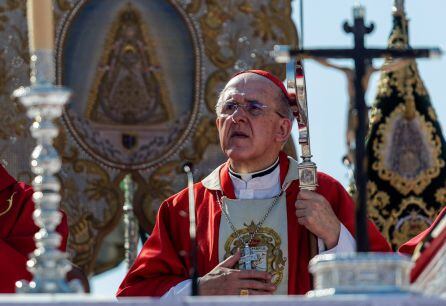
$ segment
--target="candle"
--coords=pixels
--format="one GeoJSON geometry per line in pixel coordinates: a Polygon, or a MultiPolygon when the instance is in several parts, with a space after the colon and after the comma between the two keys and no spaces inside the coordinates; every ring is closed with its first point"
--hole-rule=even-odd
{"type": "Polygon", "coordinates": [[[33,53],[37,50],[52,50],[54,47],[54,30],[53,19],[52,0],[27,0],[27,14],[29,37],[29,42],[30,52],[33,53]]]}

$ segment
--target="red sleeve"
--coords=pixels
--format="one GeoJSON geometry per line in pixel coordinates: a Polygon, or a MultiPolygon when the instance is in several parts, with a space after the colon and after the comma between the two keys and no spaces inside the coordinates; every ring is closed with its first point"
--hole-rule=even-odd
{"type": "Polygon", "coordinates": [[[446,214],[446,207],[444,207],[440,212],[432,224],[425,230],[402,245],[399,247],[398,252],[409,255],[411,255],[414,253],[415,249],[420,242],[424,240],[433,229],[442,219],[446,214]]]}
{"type": "MultiPolygon", "coordinates": [[[[325,197],[331,204],[335,213],[340,221],[349,231],[355,238],[355,204],[350,196],[340,183],[333,178],[323,173],[318,173],[318,180],[319,186],[317,191],[325,197]]],[[[389,244],[376,227],[369,219],[368,221],[369,250],[375,252],[390,252],[391,248],[389,244]]]]}
{"type": "Polygon", "coordinates": [[[0,241],[0,269],[2,272],[2,276],[0,279],[0,293],[15,293],[15,282],[22,279],[30,280],[32,275],[25,269],[26,265],[27,257],[13,248],[3,241],[0,241]]]}
{"type": "MultiPolygon", "coordinates": [[[[1,237],[0,244],[0,270],[3,274],[0,278],[0,293],[11,293],[15,292],[15,282],[22,279],[31,280],[31,275],[26,268],[26,262],[30,253],[35,249],[34,236],[38,229],[34,222],[32,215],[34,211],[34,204],[32,201],[32,188],[22,183],[17,183],[12,186],[0,192],[0,205],[2,205],[12,198],[12,204],[11,209],[0,218],[0,233],[1,237]]],[[[64,213],[62,220],[57,230],[62,236],[61,250],[65,250],[67,242],[68,232],[68,227],[66,215],[64,213]]]]}
{"type": "Polygon", "coordinates": [[[164,202],[161,206],[158,212],[155,226],[149,238],[144,245],[139,255],[118,289],[117,296],[161,296],[178,283],[188,278],[188,270],[185,262],[181,255],[181,251],[185,249],[184,246],[189,237],[187,232],[181,231],[181,227],[182,219],[186,219],[168,202],[164,202]]]}
{"type": "Polygon", "coordinates": [[[425,239],[425,238],[429,233],[431,229],[429,228],[428,228],[402,245],[399,247],[398,252],[402,254],[411,255],[414,253],[415,249],[419,243],[425,239]]]}

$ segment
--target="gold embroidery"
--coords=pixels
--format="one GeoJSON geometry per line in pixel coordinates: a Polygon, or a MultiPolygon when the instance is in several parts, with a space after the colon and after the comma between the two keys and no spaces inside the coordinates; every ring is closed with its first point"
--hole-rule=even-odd
{"type": "MultiPolygon", "coordinates": [[[[265,271],[272,273],[272,283],[277,286],[282,280],[284,276],[285,263],[287,259],[284,255],[281,249],[281,238],[274,230],[268,227],[261,227],[251,242],[250,246],[255,252],[263,254],[265,255],[261,257],[258,263],[254,262],[254,265],[262,266],[266,264],[265,271]],[[264,259],[267,262],[260,262],[264,259]]],[[[243,248],[242,242],[238,239],[238,235],[244,240],[249,240],[250,234],[254,232],[256,228],[256,224],[252,221],[249,225],[244,224],[245,227],[230,235],[226,241],[224,247],[225,253],[224,258],[227,258],[237,250],[243,248]]]]}
{"type": "Polygon", "coordinates": [[[435,194],[435,200],[441,204],[443,206],[445,206],[446,204],[446,185],[445,187],[437,189],[436,193],[435,194]]]}
{"type": "Polygon", "coordinates": [[[16,193],[15,191],[10,197],[10,198],[5,201],[8,203],[8,206],[4,211],[0,212],[0,216],[1,216],[7,213],[12,207],[13,202],[13,198],[16,193]]]}
{"type": "Polygon", "coordinates": [[[198,163],[202,158],[205,152],[207,147],[211,144],[218,144],[217,137],[214,136],[218,133],[217,130],[214,119],[203,118],[198,125],[195,133],[192,140],[193,142],[193,147],[184,149],[180,152],[180,156],[182,160],[186,160],[190,161],[194,163],[198,163]]]}
{"type": "Polygon", "coordinates": [[[390,203],[390,197],[386,192],[382,191],[378,192],[377,185],[371,181],[367,181],[367,195],[368,215],[384,236],[386,240],[390,241],[390,235],[389,228],[391,224],[388,221],[389,212],[384,207],[390,203]]]}
{"type": "MultiPolygon", "coordinates": [[[[446,190],[428,190],[430,184],[439,177],[445,166],[445,161],[442,155],[442,147],[441,132],[436,130],[435,122],[437,118],[434,109],[430,104],[428,94],[419,74],[416,60],[404,60],[408,62],[399,69],[382,73],[378,85],[378,92],[372,112],[372,120],[374,124],[372,132],[376,131],[375,138],[370,143],[374,160],[370,166],[376,173],[383,184],[379,187],[385,191],[378,191],[377,185],[373,181],[368,182],[368,190],[367,200],[370,216],[394,248],[405,242],[429,226],[436,212],[435,203],[426,203],[421,194],[430,193],[435,194],[437,202],[446,200],[446,190]],[[374,113],[380,111],[379,119],[375,119],[374,113]],[[426,109],[422,108],[427,102],[426,109]]],[[[394,16],[394,26],[387,46],[392,48],[403,49],[410,48],[408,40],[407,21],[404,12],[394,16]]],[[[394,61],[388,57],[385,64],[394,61]]]]}
{"type": "Polygon", "coordinates": [[[371,182],[368,182],[367,185],[368,194],[371,195],[372,200],[371,204],[375,207],[379,209],[382,209],[390,203],[390,198],[388,194],[383,191],[377,191],[377,187],[375,183],[371,182]]]}
{"type": "Polygon", "coordinates": [[[369,126],[373,125],[374,124],[379,122],[382,118],[382,113],[381,109],[380,109],[376,107],[372,107],[370,115],[370,119],[369,126]]]}
{"type": "Polygon", "coordinates": [[[70,236],[69,243],[70,250],[73,255],[73,262],[89,273],[100,272],[111,267],[100,267],[97,261],[95,262],[99,252],[99,248],[106,237],[98,233],[108,232],[118,222],[121,217],[122,208],[121,204],[123,200],[118,186],[120,179],[112,180],[109,174],[100,165],[88,160],[82,159],[77,149],[72,148],[71,155],[66,152],[63,156],[65,165],[71,165],[73,173],[77,174],[62,180],[63,200],[61,204],[69,217],[70,236]],[[73,178],[82,175],[89,178],[80,183],[73,178]],[[87,203],[95,203],[94,208],[88,205],[83,205],[83,200],[87,203]]]}
{"type": "Polygon", "coordinates": [[[378,191],[377,186],[374,182],[370,181],[367,184],[367,191],[368,195],[367,199],[369,216],[382,233],[386,240],[390,242],[394,248],[398,248],[403,243],[409,240],[428,227],[435,216],[436,212],[434,207],[428,208],[422,198],[411,196],[403,199],[398,206],[398,210],[394,209],[389,212],[386,206],[390,204],[390,198],[388,194],[383,191],[378,191]]]}
{"type": "MultiPolygon", "coordinates": [[[[395,88],[398,96],[403,99],[408,106],[407,111],[411,111],[410,101],[414,99],[413,95],[414,93],[413,88],[415,88],[415,93],[421,96],[427,96],[427,91],[420,77],[417,66],[416,61],[412,60],[409,64],[398,70],[387,73],[382,73],[378,85],[378,89],[377,100],[381,97],[391,97],[394,92],[393,87],[395,88]]],[[[404,16],[401,21],[402,25],[394,29],[389,39],[389,47],[403,49],[408,47],[408,37],[406,29],[407,23],[404,16]]],[[[393,60],[389,57],[386,61],[386,63],[393,60]]]]}
{"type": "Polygon", "coordinates": [[[430,226],[436,212],[434,207],[427,208],[427,205],[422,198],[411,196],[410,197],[403,199],[401,203],[398,205],[399,209],[392,210],[388,223],[394,226],[393,233],[393,237],[390,241],[393,245],[398,247],[405,242],[409,240],[430,226]],[[413,206],[413,208],[409,207],[413,206]]]}
{"type": "Polygon", "coordinates": [[[218,94],[222,91],[224,84],[228,79],[230,75],[224,70],[217,70],[211,74],[208,78],[206,82],[205,89],[205,100],[209,111],[213,113],[215,112],[215,108],[218,98],[218,94]]]}
{"type": "MultiPolygon", "coordinates": [[[[222,1],[210,0],[206,2],[207,13],[200,17],[199,21],[203,36],[205,49],[206,54],[214,65],[221,69],[229,69],[234,67],[241,54],[240,39],[243,39],[242,32],[228,31],[227,25],[232,22],[237,23],[241,15],[245,20],[247,15],[255,16],[249,24],[252,31],[252,37],[260,40],[265,48],[267,43],[273,41],[276,43],[284,43],[297,46],[297,35],[296,30],[291,18],[291,4],[287,1],[268,1],[267,4],[259,4],[254,1],[243,1],[239,4],[224,5],[222,1]],[[228,36],[223,44],[222,41],[222,36],[228,36]]],[[[264,56],[256,56],[259,61],[253,66],[264,68],[264,56]]],[[[281,65],[274,64],[276,67],[281,65]]]]}
{"type": "Polygon", "coordinates": [[[436,113],[433,107],[431,106],[429,106],[428,109],[428,114],[431,120],[433,121],[437,121],[437,118],[436,113]]]}
{"type": "Polygon", "coordinates": [[[441,159],[441,140],[431,122],[426,121],[424,117],[417,111],[415,111],[415,118],[408,120],[404,117],[405,106],[400,103],[389,116],[384,123],[380,125],[377,131],[377,137],[373,143],[373,151],[377,160],[372,164],[372,169],[378,172],[379,177],[383,180],[388,182],[402,194],[406,196],[411,191],[419,195],[439,173],[441,168],[445,166],[445,161],[441,159]]]}

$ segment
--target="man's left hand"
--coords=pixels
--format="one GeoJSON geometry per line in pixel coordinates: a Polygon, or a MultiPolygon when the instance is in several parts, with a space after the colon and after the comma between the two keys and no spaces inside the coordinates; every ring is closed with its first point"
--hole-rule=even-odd
{"type": "Polygon", "coordinates": [[[300,190],[295,204],[298,223],[304,226],[315,235],[323,240],[327,249],[331,249],[337,245],[340,233],[340,222],[333,210],[329,202],[321,195],[315,192],[306,190],[300,190]]]}

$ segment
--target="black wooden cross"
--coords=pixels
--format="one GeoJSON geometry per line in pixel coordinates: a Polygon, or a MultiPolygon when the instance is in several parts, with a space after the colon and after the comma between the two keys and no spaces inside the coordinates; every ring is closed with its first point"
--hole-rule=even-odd
{"type": "Polygon", "coordinates": [[[364,8],[359,5],[355,5],[353,9],[354,24],[352,26],[345,22],[343,26],[345,33],[353,33],[354,41],[354,48],[350,49],[309,49],[305,50],[297,49],[289,49],[288,46],[276,46],[273,54],[277,62],[289,62],[291,58],[324,58],[353,59],[355,67],[355,76],[354,80],[355,96],[355,106],[357,118],[355,160],[355,178],[357,190],[356,217],[356,230],[357,252],[368,252],[367,216],[366,197],[367,169],[366,164],[366,152],[365,147],[367,107],[365,101],[365,93],[362,85],[362,81],[366,71],[366,65],[371,62],[374,58],[383,58],[387,57],[398,58],[415,58],[441,56],[441,51],[437,48],[411,49],[369,49],[365,48],[364,41],[365,35],[373,31],[374,25],[366,26],[364,20],[364,8]]]}

